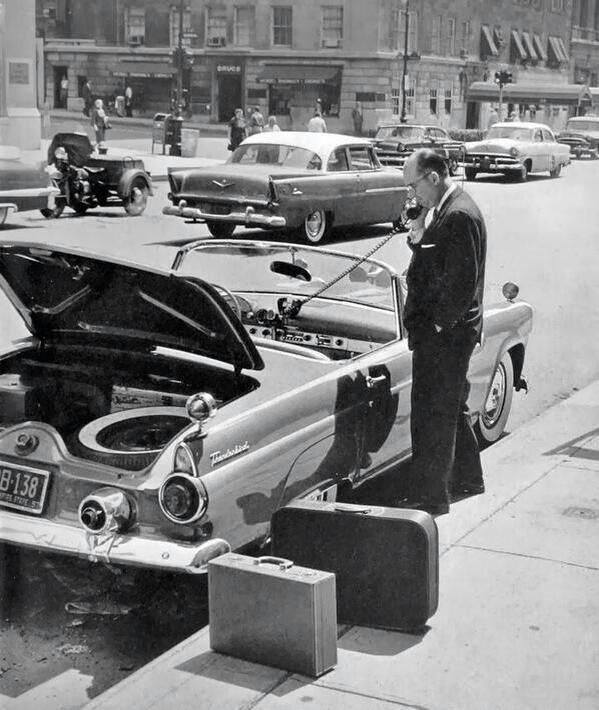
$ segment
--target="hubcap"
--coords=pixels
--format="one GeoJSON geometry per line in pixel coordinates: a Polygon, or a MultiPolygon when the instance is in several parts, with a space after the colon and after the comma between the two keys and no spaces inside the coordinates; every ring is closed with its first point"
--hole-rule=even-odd
{"type": "Polygon", "coordinates": [[[306,231],[307,235],[310,240],[318,240],[321,235],[321,231],[323,224],[323,219],[322,215],[320,211],[315,211],[308,216],[306,220],[306,231]]]}
{"type": "Polygon", "coordinates": [[[483,422],[487,428],[491,428],[496,424],[502,413],[505,399],[506,387],[506,374],[504,366],[500,363],[495,372],[489,394],[487,398],[482,416],[483,422]]]}

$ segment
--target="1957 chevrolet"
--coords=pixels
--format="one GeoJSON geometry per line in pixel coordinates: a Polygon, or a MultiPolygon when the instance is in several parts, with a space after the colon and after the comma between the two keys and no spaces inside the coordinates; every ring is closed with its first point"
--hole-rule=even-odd
{"type": "MultiPolygon", "coordinates": [[[[0,307],[7,317],[0,354],[0,542],[111,563],[193,573],[202,573],[208,560],[230,549],[240,550],[267,539],[272,512],[293,499],[305,497],[333,497],[340,486],[356,487],[410,456],[410,394],[411,358],[402,321],[403,295],[399,275],[386,264],[316,247],[235,240],[202,240],[181,247],[170,269],[159,270],[80,251],[21,241],[0,244],[0,307]]],[[[495,441],[505,428],[514,389],[521,389],[525,349],[532,324],[532,307],[517,301],[513,283],[504,300],[486,308],[483,345],[475,350],[470,369],[472,414],[482,440],[495,441]]]]}

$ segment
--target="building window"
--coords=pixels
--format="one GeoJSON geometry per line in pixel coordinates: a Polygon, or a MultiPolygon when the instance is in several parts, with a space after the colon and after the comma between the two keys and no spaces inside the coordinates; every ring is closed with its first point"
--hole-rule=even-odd
{"type": "MultiPolygon", "coordinates": [[[[410,116],[414,116],[414,102],[415,94],[414,87],[410,81],[408,76],[406,76],[406,115],[410,116]]],[[[393,88],[391,95],[391,106],[393,115],[399,116],[401,112],[402,93],[401,88],[393,88]]]]}
{"type": "Polygon", "coordinates": [[[226,45],[227,27],[227,22],[226,9],[219,7],[208,7],[206,17],[206,46],[217,47],[226,45]]]}
{"type": "Polygon", "coordinates": [[[471,37],[472,33],[471,28],[471,21],[466,21],[462,23],[461,46],[461,54],[466,55],[470,54],[471,46],[471,37]]]}
{"type": "Polygon", "coordinates": [[[445,89],[444,96],[444,109],[446,114],[451,114],[452,106],[452,87],[445,89]]]}
{"type": "Polygon", "coordinates": [[[235,8],[234,15],[234,43],[239,46],[250,46],[253,44],[252,39],[255,15],[253,6],[240,6],[235,8]]]}
{"type": "Polygon", "coordinates": [[[437,95],[438,93],[436,88],[429,88],[429,101],[430,113],[434,115],[438,114],[437,113],[437,95]]]}
{"type": "Polygon", "coordinates": [[[393,88],[391,95],[391,101],[392,111],[393,115],[399,115],[400,111],[401,93],[401,89],[397,88],[393,88]]]}
{"type": "Polygon", "coordinates": [[[564,0],[552,0],[551,8],[553,12],[563,12],[564,8],[564,0]]]}
{"type": "Polygon", "coordinates": [[[322,6],[321,29],[321,43],[323,47],[330,48],[341,47],[343,40],[343,6],[322,6]]]}
{"type": "Polygon", "coordinates": [[[442,17],[443,16],[437,15],[432,18],[431,39],[431,54],[441,55],[442,52],[441,47],[442,17]]]}
{"type": "Polygon", "coordinates": [[[125,38],[128,43],[139,45],[144,44],[145,36],[145,9],[143,8],[130,7],[125,10],[125,38]]]}
{"type": "MultiPolygon", "coordinates": [[[[174,47],[178,46],[179,36],[179,10],[178,6],[171,6],[169,21],[170,26],[169,30],[170,42],[170,46],[174,47]]],[[[192,29],[191,24],[191,11],[189,7],[184,9],[183,16],[183,34],[191,33],[192,29]]],[[[183,36],[182,44],[189,47],[190,41],[183,36]]]]}
{"type": "Polygon", "coordinates": [[[279,7],[273,7],[273,44],[279,46],[292,46],[292,8],[287,6],[281,6],[279,7]]]}
{"type": "Polygon", "coordinates": [[[394,6],[391,10],[389,23],[385,25],[388,35],[388,47],[392,50],[399,51],[399,31],[401,19],[400,18],[400,9],[394,6]]]}
{"type": "MultiPolygon", "coordinates": [[[[418,49],[417,37],[418,23],[418,12],[408,12],[408,31],[407,54],[417,53],[418,49]]],[[[404,51],[406,20],[406,13],[401,11],[400,18],[400,27],[399,34],[402,52],[404,51]]]]}
{"type": "Polygon", "coordinates": [[[447,20],[446,48],[446,55],[451,56],[455,55],[456,33],[456,21],[454,17],[448,17],[447,20]]]}

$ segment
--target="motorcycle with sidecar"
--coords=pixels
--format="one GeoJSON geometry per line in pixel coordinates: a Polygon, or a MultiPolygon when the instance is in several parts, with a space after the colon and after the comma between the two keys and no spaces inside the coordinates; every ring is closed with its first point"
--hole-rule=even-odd
{"type": "Polygon", "coordinates": [[[55,207],[41,209],[42,214],[47,218],[58,218],[67,206],[79,214],[83,214],[89,209],[101,206],[123,206],[128,215],[135,216],[142,214],[146,207],[148,196],[153,194],[151,178],[145,170],[143,161],[136,157],[116,157],[100,152],[95,152],[88,136],[80,133],[57,133],[53,138],[48,149],[48,169],[53,183],[61,192],[55,199],[55,207]]]}

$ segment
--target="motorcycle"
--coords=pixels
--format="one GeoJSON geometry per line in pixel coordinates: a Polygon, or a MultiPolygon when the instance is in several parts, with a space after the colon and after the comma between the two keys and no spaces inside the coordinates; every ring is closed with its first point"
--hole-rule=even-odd
{"type": "Polygon", "coordinates": [[[141,159],[131,157],[117,158],[102,153],[94,154],[89,138],[84,134],[55,134],[48,151],[48,170],[53,184],[60,190],[60,194],[56,196],[54,208],[45,208],[40,210],[45,218],[59,218],[67,205],[78,214],[84,214],[87,210],[100,206],[123,206],[128,215],[135,216],[140,215],[145,209],[149,195],[153,194],[150,176],[145,170],[141,159]]]}

